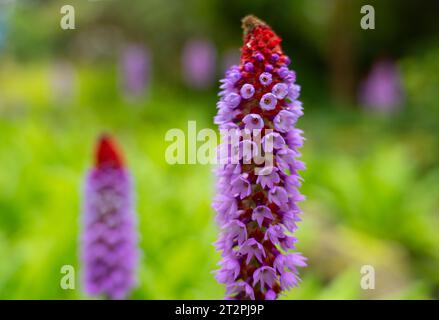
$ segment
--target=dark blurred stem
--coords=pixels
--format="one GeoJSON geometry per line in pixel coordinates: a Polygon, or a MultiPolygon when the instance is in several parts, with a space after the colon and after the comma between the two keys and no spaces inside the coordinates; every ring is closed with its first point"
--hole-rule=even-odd
{"type": "Polygon", "coordinates": [[[355,48],[354,40],[355,40],[353,27],[356,26],[355,21],[356,16],[354,10],[353,2],[344,0],[334,0],[329,22],[329,26],[328,31],[329,33],[327,45],[327,55],[329,59],[331,94],[336,104],[347,105],[354,103],[355,93],[355,60],[354,55],[355,48]]]}

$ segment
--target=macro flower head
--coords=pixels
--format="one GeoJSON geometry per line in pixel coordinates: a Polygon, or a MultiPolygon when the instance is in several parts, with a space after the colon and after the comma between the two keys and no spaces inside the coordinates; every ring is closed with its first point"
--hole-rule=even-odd
{"type": "Polygon", "coordinates": [[[244,35],[244,44],[241,50],[241,61],[239,65],[230,67],[221,83],[218,106],[218,113],[214,120],[221,130],[233,128],[238,147],[229,139],[221,143],[220,150],[231,150],[240,162],[222,164],[217,169],[217,192],[213,206],[217,213],[217,218],[221,231],[216,247],[221,252],[222,260],[216,273],[216,280],[226,285],[226,299],[261,299],[272,300],[278,298],[281,293],[299,284],[298,268],[306,266],[305,259],[299,252],[294,252],[297,240],[293,234],[297,229],[300,213],[298,202],[305,200],[298,190],[302,181],[297,171],[304,169],[304,164],[295,158],[301,155],[298,150],[303,144],[302,130],[295,128],[297,120],[303,113],[302,103],[298,100],[301,88],[296,83],[296,74],[287,67],[292,62],[284,53],[280,46],[281,40],[267,24],[252,16],[243,19],[244,35]],[[261,154],[274,156],[268,163],[256,161],[261,154]],[[259,134],[247,137],[243,133],[254,130],[259,134]],[[255,139],[259,138],[260,148],[255,139]]]}

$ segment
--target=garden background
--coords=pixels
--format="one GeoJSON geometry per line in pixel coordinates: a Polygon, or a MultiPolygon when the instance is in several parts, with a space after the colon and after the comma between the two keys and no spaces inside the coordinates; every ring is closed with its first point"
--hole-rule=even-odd
{"type": "Polygon", "coordinates": [[[307,167],[302,191],[307,197],[298,233],[298,250],[308,257],[309,267],[301,269],[302,283],[287,294],[284,299],[415,299],[439,297],[439,47],[438,1],[264,0],[241,1],[223,0],[151,0],[53,1],[0,0],[0,299],[85,299],[81,289],[78,247],[83,177],[93,163],[93,147],[100,132],[111,132],[120,143],[135,180],[139,228],[142,252],[138,286],[131,296],[135,299],[221,299],[225,290],[211,274],[220,258],[212,245],[218,234],[211,203],[214,192],[213,165],[168,165],[165,160],[165,133],[172,128],[187,130],[187,120],[196,120],[198,129],[212,128],[219,81],[227,66],[237,61],[242,40],[240,19],[251,12],[269,23],[283,39],[283,48],[290,57],[302,91],[305,113],[297,125],[305,131],[306,143],[302,151],[307,167]],[[359,269],[364,265],[374,265],[376,278],[375,290],[361,290],[359,269]],[[76,290],[63,290],[60,286],[62,265],[74,265],[76,272],[76,290]],[[375,30],[360,29],[361,7],[366,4],[375,6],[375,30]],[[66,4],[74,5],[76,30],[62,30],[60,8],[66,4]]]}

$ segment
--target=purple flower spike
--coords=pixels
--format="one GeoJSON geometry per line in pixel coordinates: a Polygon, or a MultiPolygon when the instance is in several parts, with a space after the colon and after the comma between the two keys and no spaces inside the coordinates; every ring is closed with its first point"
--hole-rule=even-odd
{"type": "Polygon", "coordinates": [[[277,102],[277,100],[275,96],[271,93],[267,93],[263,95],[259,103],[260,107],[265,110],[271,110],[275,109],[277,102]]]}
{"type": "Polygon", "coordinates": [[[259,184],[265,189],[268,187],[270,189],[275,187],[280,181],[280,177],[276,171],[279,170],[275,167],[273,168],[271,167],[266,167],[267,170],[262,169],[261,172],[256,181],[259,184]]]}
{"type": "Polygon", "coordinates": [[[245,62],[244,69],[244,70],[248,72],[252,72],[254,71],[254,67],[253,63],[249,62],[247,62],[246,64],[245,62]]]}
{"type": "Polygon", "coordinates": [[[299,149],[303,144],[302,130],[295,128],[297,120],[303,113],[302,103],[298,100],[301,88],[295,84],[295,73],[286,66],[288,59],[280,48],[281,39],[264,23],[251,15],[244,19],[243,24],[245,31],[244,44],[241,50],[241,65],[230,67],[221,83],[220,100],[217,105],[218,113],[214,120],[221,130],[233,130],[220,146],[221,154],[226,153],[219,159],[234,160],[220,165],[217,169],[217,193],[213,202],[221,232],[215,246],[221,253],[222,259],[216,272],[216,279],[226,287],[226,299],[245,300],[273,300],[278,298],[283,292],[299,284],[298,268],[306,266],[306,260],[299,252],[294,252],[297,240],[294,236],[301,213],[298,202],[305,200],[298,189],[303,181],[297,172],[305,168],[304,163],[296,159],[300,154],[299,149]]]}
{"type": "Polygon", "coordinates": [[[245,128],[250,130],[254,130],[261,129],[264,127],[264,122],[262,118],[257,114],[249,114],[244,117],[243,122],[245,124],[245,128]]]}
{"type": "Polygon", "coordinates": [[[276,62],[279,60],[279,55],[275,53],[271,55],[271,61],[276,62]]]}
{"type": "Polygon", "coordinates": [[[272,72],[274,69],[273,65],[269,64],[266,64],[265,67],[265,72],[272,72]]]}
{"type": "Polygon", "coordinates": [[[254,57],[258,62],[262,62],[264,60],[264,56],[260,53],[258,53],[260,52],[256,53],[254,57]]]}
{"type": "Polygon", "coordinates": [[[245,99],[249,99],[250,98],[254,95],[255,89],[253,85],[249,84],[244,84],[241,88],[240,92],[242,97],[245,99]]]}
{"type": "MultiPolygon", "coordinates": [[[[265,151],[268,152],[272,152],[273,148],[276,149],[280,149],[284,147],[286,142],[285,142],[284,138],[280,134],[276,132],[272,132],[265,135],[263,139],[262,138],[262,143],[265,151]]],[[[278,154],[282,152],[283,151],[279,151],[278,154]]]]}
{"type": "Polygon", "coordinates": [[[276,298],[276,293],[272,290],[268,290],[265,296],[265,300],[275,300],[276,298]]]}
{"type": "Polygon", "coordinates": [[[263,221],[265,218],[273,220],[273,216],[271,211],[268,207],[264,206],[259,206],[254,209],[253,210],[252,215],[252,219],[256,221],[257,221],[259,226],[262,226],[263,221]]]}
{"type": "Polygon", "coordinates": [[[287,96],[288,92],[288,86],[284,83],[278,83],[272,88],[272,92],[276,97],[278,99],[283,99],[287,96]]]}
{"type": "Polygon", "coordinates": [[[233,92],[228,95],[227,95],[225,99],[225,103],[231,108],[235,108],[239,105],[241,98],[237,93],[236,93],[233,92]]]}
{"type": "Polygon", "coordinates": [[[95,168],[90,171],[86,180],[84,199],[83,226],[83,233],[81,241],[82,249],[83,276],[85,291],[92,296],[100,296],[110,299],[125,299],[136,284],[136,272],[138,261],[138,243],[130,174],[124,167],[121,156],[113,141],[108,136],[103,136],[100,140],[97,148],[95,168]]]}
{"type": "Polygon", "coordinates": [[[297,117],[292,112],[285,110],[281,110],[276,116],[273,121],[276,129],[281,132],[288,132],[293,126],[297,119],[297,117]]]}
{"type": "Polygon", "coordinates": [[[280,68],[279,67],[278,73],[279,77],[284,78],[288,75],[289,71],[290,70],[286,67],[284,66],[280,68]]]}
{"type": "Polygon", "coordinates": [[[260,76],[259,79],[261,84],[265,86],[268,86],[272,81],[272,76],[271,74],[267,72],[263,72],[260,76]]]}
{"type": "Polygon", "coordinates": [[[246,198],[246,197],[250,195],[251,191],[251,185],[246,178],[246,174],[242,174],[244,175],[241,175],[233,181],[231,186],[232,188],[232,193],[240,197],[240,199],[246,198]]]}

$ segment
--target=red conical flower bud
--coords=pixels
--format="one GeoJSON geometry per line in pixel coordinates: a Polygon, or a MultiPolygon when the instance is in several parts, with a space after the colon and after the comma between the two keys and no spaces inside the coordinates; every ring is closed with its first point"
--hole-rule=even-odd
{"type": "Polygon", "coordinates": [[[106,134],[103,134],[100,138],[97,144],[96,149],[96,154],[95,158],[96,160],[95,164],[96,168],[122,168],[124,164],[123,163],[123,159],[118,147],[116,143],[113,138],[106,134]]]}

